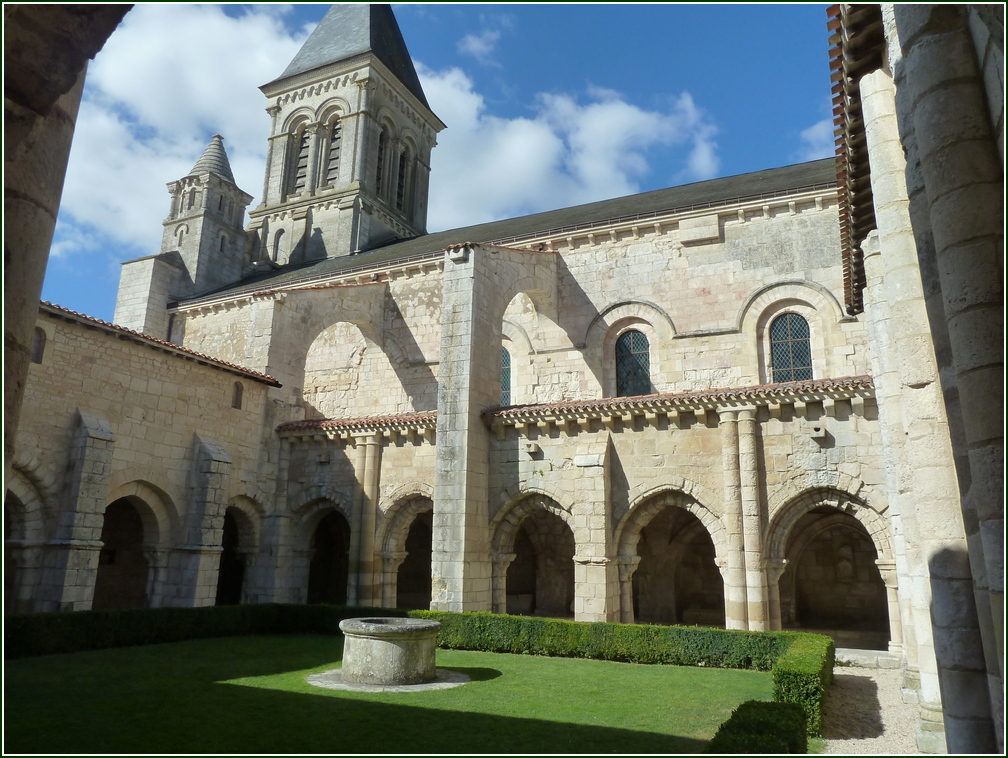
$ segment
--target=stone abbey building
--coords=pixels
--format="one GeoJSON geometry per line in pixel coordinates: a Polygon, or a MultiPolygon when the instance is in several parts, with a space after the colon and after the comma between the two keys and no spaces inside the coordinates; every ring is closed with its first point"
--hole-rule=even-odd
{"type": "Polygon", "coordinates": [[[836,6],[831,19],[839,157],[431,234],[425,228],[431,152],[444,125],[431,110],[388,6],[333,6],[281,76],[263,87],[271,123],[261,203],[235,184],[222,137],[216,135],[188,174],[172,182],[160,253],[124,263],[113,325],[44,302],[39,309],[5,504],[5,611],[281,602],[492,611],[597,620],[825,631],[839,643],[892,651],[901,657],[905,696],[920,704],[919,744],[928,751],[985,752],[1003,744],[1003,345],[1002,307],[1003,107],[989,84],[1003,68],[1003,16],[985,6],[836,6]],[[943,85],[971,88],[970,135],[933,136],[933,122],[911,117],[943,85]],[[973,151],[957,170],[984,186],[965,201],[970,182],[927,152],[968,143],[973,151]],[[948,231],[964,213],[974,224],[957,237],[948,231]],[[927,51],[950,44],[952,59],[927,51]]]}

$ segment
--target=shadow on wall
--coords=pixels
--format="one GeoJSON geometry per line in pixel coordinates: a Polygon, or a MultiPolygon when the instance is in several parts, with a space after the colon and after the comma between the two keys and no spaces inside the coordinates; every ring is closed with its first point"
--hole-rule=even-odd
{"type": "MultiPolygon", "coordinates": [[[[998,753],[995,737],[987,670],[968,555],[965,550],[943,549],[931,557],[928,563],[931,591],[930,614],[948,749],[950,753],[998,753]]],[[[996,658],[993,663],[994,677],[998,672],[996,658]]]]}

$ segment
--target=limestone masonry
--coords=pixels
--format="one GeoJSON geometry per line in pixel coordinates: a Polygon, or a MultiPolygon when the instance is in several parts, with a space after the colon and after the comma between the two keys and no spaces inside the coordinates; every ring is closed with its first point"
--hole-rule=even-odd
{"type": "Polygon", "coordinates": [[[1003,749],[1003,8],[992,6],[837,6],[829,10],[839,157],[437,233],[425,233],[430,155],[445,124],[431,111],[389,6],[335,5],[280,77],[262,87],[271,121],[261,204],[234,184],[223,137],[215,135],[188,175],[171,183],[161,251],[123,265],[113,325],[44,302],[40,308],[5,503],[5,612],[290,602],[538,614],[579,620],[695,624],[754,630],[803,629],[831,634],[839,645],[888,649],[902,657],[904,696],[920,705],[919,744],[927,752],[991,752],[1003,749]]]}

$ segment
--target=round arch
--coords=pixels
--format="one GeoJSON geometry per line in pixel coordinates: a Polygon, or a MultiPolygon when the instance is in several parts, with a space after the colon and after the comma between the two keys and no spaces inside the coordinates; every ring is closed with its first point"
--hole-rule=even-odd
{"type": "Polygon", "coordinates": [[[636,547],[641,531],[661,510],[670,505],[686,510],[697,518],[707,531],[715,548],[717,565],[721,569],[726,563],[728,546],[727,535],[721,519],[694,494],[689,494],[681,489],[653,488],[640,495],[632,504],[615,530],[614,541],[618,555],[621,559],[629,560],[636,556],[636,547]]]}
{"type": "Polygon", "coordinates": [[[317,107],[315,111],[315,121],[321,123],[328,123],[333,117],[343,118],[352,111],[348,101],[341,97],[335,96],[326,100],[317,107]]]}
{"type": "Polygon", "coordinates": [[[169,495],[165,491],[148,481],[142,480],[133,480],[112,489],[107,498],[107,505],[122,499],[127,500],[137,511],[143,524],[144,540],[145,546],[163,548],[168,546],[174,532],[179,525],[179,518],[177,510],[169,495]]]}
{"type": "Polygon", "coordinates": [[[432,498],[424,494],[409,494],[399,500],[390,507],[383,519],[377,543],[383,553],[396,553],[404,551],[407,534],[414,520],[419,514],[429,511],[433,511],[434,504],[432,498]]]}
{"type": "Polygon", "coordinates": [[[617,388],[615,352],[616,342],[621,335],[630,330],[640,331],[648,341],[651,385],[655,392],[667,391],[671,388],[664,354],[676,333],[675,326],[666,311],[656,304],[646,301],[625,301],[609,305],[594,318],[586,331],[584,342],[586,358],[600,380],[603,397],[615,397],[617,388]]]}

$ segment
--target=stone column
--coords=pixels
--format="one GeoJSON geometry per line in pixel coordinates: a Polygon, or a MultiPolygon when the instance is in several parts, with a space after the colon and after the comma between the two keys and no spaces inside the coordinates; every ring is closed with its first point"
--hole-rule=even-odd
{"type": "Polygon", "coordinates": [[[763,567],[761,506],[759,496],[759,480],[756,441],[756,426],[755,409],[739,410],[738,420],[740,485],[742,505],[742,523],[746,584],[748,628],[752,631],[763,631],[767,630],[766,581],[763,567]]]}
{"type": "Polygon", "coordinates": [[[381,446],[381,438],[377,435],[367,435],[364,439],[363,444],[365,455],[359,564],[360,578],[359,602],[365,605],[377,605],[380,596],[375,591],[376,575],[374,550],[376,515],[379,496],[379,485],[381,446]]]}
{"type": "Polygon", "coordinates": [[[305,127],[310,135],[305,192],[308,194],[314,194],[318,183],[321,143],[323,138],[325,125],[320,123],[315,123],[305,127]]]}
{"type": "Polygon", "coordinates": [[[621,557],[617,562],[620,587],[620,604],[621,610],[620,621],[624,623],[634,623],[633,596],[632,578],[641,560],[639,556],[621,557]]]}
{"type": "Polygon", "coordinates": [[[347,605],[354,606],[361,604],[360,593],[362,585],[362,568],[361,564],[365,499],[365,483],[367,459],[367,450],[362,437],[354,437],[355,454],[354,469],[355,478],[353,490],[351,522],[350,526],[351,530],[349,548],[349,562],[347,596],[347,605]]]}
{"type": "Polygon", "coordinates": [[[146,594],[148,601],[148,607],[163,607],[163,593],[165,578],[167,573],[170,550],[153,546],[144,546],[143,553],[148,563],[148,577],[146,589],[146,594]]]}
{"type": "Polygon", "coordinates": [[[767,594],[768,616],[769,623],[767,628],[772,631],[782,631],[782,620],[780,594],[779,581],[787,565],[787,560],[766,561],[767,594]]]}
{"type": "MultiPolygon", "coordinates": [[[[4,473],[9,474],[14,451],[24,386],[27,379],[31,346],[41,291],[60,202],[67,164],[85,77],[85,60],[80,60],[78,81],[39,113],[26,103],[21,104],[5,82],[4,248],[4,423],[4,473]]],[[[65,61],[51,61],[60,75],[65,61]]],[[[29,26],[32,38],[38,38],[39,30],[29,26]]],[[[30,89],[39,89],[38,82],[32,82],[30,89]]],[[[50,77],[43,77],[43,83],[51,85],[50,77]]],[[[43,39],[49,30],[43,30],[43,39]]]]}
{"type": "Polygon", "coordinates": [[[506,601],[507,589],[507,570],[517,555],[513,553],[497,553],[493,554],[492,579],[492,586],[493,600],[492,611],[496,613],[507,613],[506,601]]]}
{"type": "Polygon", "coordinates": [[[462,246],[447,250],[444,263],[434,497],[432,574],[432,609],[456,611],[489,610],[492,602],[488,502],[489,431],[480,417],[483,409],[499,404],[501,323],[495,300],[501,285],[496,281],[487,250],[462,246]]]}
{"type": "Polygon", "coordinates": [[[890,652],[898,654],[902,652],[903,642],[902,627],[898,591],[898,581],[895,562],[891,561],[877,560],[875,562],[879,569],[886,587],[889,619],[890,637],[888,648],[890,652]]]}
{"type": "MultiPolygon", "coordinates": [[[[922,709],[932,711],[942,707],[948,748],[955,752],[990,752],[994,745],[989,704],[985,716],[976,712],[971,695],[987,688],[982,644],[972,592],[973,585],[950,435],[921,277],[921,270],[911,222],[906,177],[906,161],[896,119],[895,87],[887,72],[880,70],[861,78],[860,86],[867,144],[872,160],[872,186],[888,320],[887,335],[898,375],[885,381],[899,380],[900,414],[907,461],[913,461],[906,483],[910,488],[902,502],[915,509],[919,539],[914,549],[919,551],[915,614],[921,671],[922,709]]],[[[918,737],[922,748],[938,739],[922,730],[918,737]]],[[[880,418],[884,424],[891,409],[880,406],[880,418]]]]}
{"type": "Polygon", "coordinates": [[[381,552],[382,566],[381,589],[381,608],[395,608],[397,601],[397,571],[408,555],[407,551],[381,552]]]}
{"type": "Polygon", "coordinates": [[[609,513],[611,506],[609,464],[610,437],[607,433],[590,442],[582,443],[579,447],[580,454],[574,456],[574,474],[570,482],[572,498],[575,504],[572,514],[575,544],[574,571],[575,590],[574,605],[575,621],[617,621],[619,617],[619,581],[615,563],[611,557],[613,537],[609,513]]]}
{"type": "MultiPolygon", "coordinates": [[[[947,335],[951,361],[941,361],[949,415],[961,419],[963,438],[952,440],[957,453],[968,464],[968,474],[959,481],[979,630],[982,639],[995,736],[993,747],[979,741],[980,728],[969,729],[968,723],[982,717],[978,711],[963,712],[963,742],[949,735],[949,750],[1004,750],[1004,294],[1004,186],[1003,141],[991,129],[991,108],[971,35],[969,6],[917,5],[905,8],[897,4],[893,8],[903,59],[894,63],[900,94],[898,113],[902,128],[913,130],[934,250],[921,265],[928,289],[940,289],[942,310],[929,312],[933,324],[939,320],[947,335]]],[[[955,590],[948,584],[950,603],[964,602],[954,596],[968,594],[971,589],[964,584],[955,590]]],[[[1003,94],[1003,58],[1000,64],[1000,90],[1003,94]]],[[[959,668],[959,660],[949,660],[950,668],[959,668]]]]}
{"type": "Polygon", "coordinates": [[[727,538],[727,549],[724,584],[726,629],[748,629],[748,619],[743,534],[742,498],[739,463],[738,411],[721,411],[719,423],[722,443],[722,463],[724,502],[724,519],[727,538]]]}

